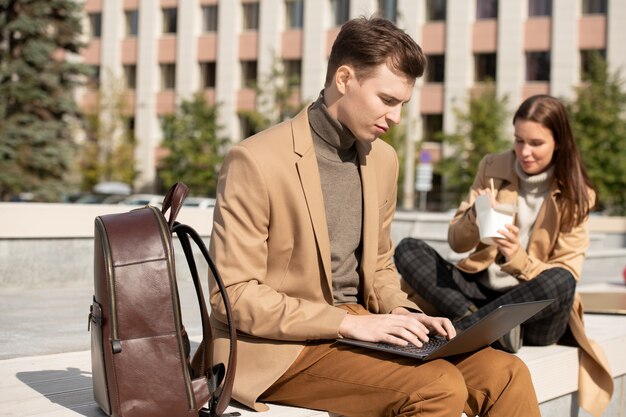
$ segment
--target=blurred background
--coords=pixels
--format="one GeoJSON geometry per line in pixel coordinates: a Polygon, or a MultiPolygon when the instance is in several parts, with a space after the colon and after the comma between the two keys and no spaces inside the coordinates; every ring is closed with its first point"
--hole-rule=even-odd
{"type": "Polygon", "coordinates": [[[599,214],[620,215],[626,214],[626,94],[622,75],[626,62],[626,2],[619,0],[130,0],[7,0],[0,2],[0,201],[83,202],[158,201],[173,182],[183,180],[198,198],[213,198],[220,164],[230,145],[293,115],[315,99],[323,87],[327,58],[333,41],[342,24],[352,17],[378,15],[395,22],[421,45],[429,60],[426,75],[417,82],[413,98],[405,107],[402,123],[383,137],[397,149],[402,162],[399,184],[399,209],[442,212],[455,208],[466,192],[482,155],[512,147],[512,113],[527,96],[540,93],[555,95],[567,103],[577,139],[591,177],[599,191],[599,214]]]}

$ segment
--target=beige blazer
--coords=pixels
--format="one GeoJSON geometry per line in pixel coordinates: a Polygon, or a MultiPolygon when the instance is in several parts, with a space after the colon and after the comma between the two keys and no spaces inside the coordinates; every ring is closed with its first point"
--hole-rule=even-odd
{"type": "MultiPolygon", "coordinates": [[[[319,173],[306,108],[295,118],[256,135],[233,146],[224,161],[219,180],[210,251],[227,289],[238,329],[238,360],[233,393],[234,399],[259,411],[268,409],[256,399],[291,366],[308,340],[338,338],[338,329],[346,311],[333,306],[331,263],[331,253],[319,173]]],[[[401,290],[392,258],[394,248],[390,238],[390,230],[396,203],[398,163],[394,149],[379,139],[370,144],[356,142],[363,193],[362,257],[360,262],[361,294],[364,306],[373,313],[387,313],[397,306],[417,308],[401,290]]],[[[211,288],[212,323],[215,327],[215,360],[226,363],[228,346],[223,305],[216,289],[211,288]]]]}
{"type": "MultiPolygon", "coordinates": [[[[499,264],[503,270],[521,280],[531,280],[548,268],[561,267],[570,271],[577,281],[580,280],[582,266],[589,243],[586,221],[569,231],[560,231],[560,212],[557,201],[560,191],[554,183],[539,212],[530,237],[527,251],[519,250],[509,262],[499,264]]],[[[458,268],[464,271],[474,273],[485,269],[496,260],[497,250],[496,245],[486,245],[480,242],[474,211],[470,210],[478,194],[478,190],[489,187],[489,180],[493,177],[498,203],[517,204],[519,181],[514,169],[515,155],[512,150],[496,155],[488,155],[481,161],[472,187],[466,199],[462,202],[449,227],[448,240],[451,248],[456,252],[466,252],[476,248],[470,255],[457,263],[458,268]]],[[[581,347],[579,381],[579,402],[582,407],[598,417],[609,403],[613,390],[613,381],[607,360],[600,347],[586,337],[583,322],[583,308],[580,297],[577,293],[568,323],[577,344],[581,347]]]]}

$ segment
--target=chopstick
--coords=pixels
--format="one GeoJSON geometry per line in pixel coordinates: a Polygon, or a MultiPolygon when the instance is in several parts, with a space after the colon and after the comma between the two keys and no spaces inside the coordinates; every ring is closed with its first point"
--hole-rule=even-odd
{"type": "Polygon", "coordinates": [[[490,183],[491,193],[494,198],[495,198],[496,192],[495,194],[495,189],[494,185],[493,178],[490,178],[490,183]]]}

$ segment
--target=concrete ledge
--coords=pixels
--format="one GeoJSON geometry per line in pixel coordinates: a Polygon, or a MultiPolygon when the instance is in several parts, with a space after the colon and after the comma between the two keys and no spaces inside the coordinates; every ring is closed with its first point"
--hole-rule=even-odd
{"type": "MultiPolygon", "coordinates": [[[[76,416],[103,417],[92,397],[90,351],[75,352],[0,360],[0,408],[3,416],[28,417],[42,416],[51,417],[69,417],[76,416]]],[[[588,416],[583,411],[579,412],[577,402],[578,355],[576,348],[560,346],[524,347],[518,354],[528,365],[537,391],[543,415],[553,417],[588,416]]],[[[626,395],[624,380],[626,372],[626,358],[623,354],[623,348],[626,344],[626,316],[596,315],[586,315],[585,319],[590,336],[604,348],[611,364],[613,374],[616,379],[616,390],[611,404],[604,417],[624,416],[624,406],[622,398],[626,395]]],[[[274,417],[338,417],[325,412],[273,405],[267,413],[259,414],[233,403],[228,411],[239,411],[245,417],[261,416],[274,417]]]]}

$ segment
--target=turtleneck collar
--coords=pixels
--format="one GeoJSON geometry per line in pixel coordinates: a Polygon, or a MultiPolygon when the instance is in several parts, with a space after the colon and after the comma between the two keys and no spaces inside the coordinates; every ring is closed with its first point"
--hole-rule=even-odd
{"type": "Polygon", "coordinates": [[[515,170],[520,182],[520,188],[522,188],[528,193],[538,193],[547,192],[551,184],[554,177],[554,166],[550,166],[547,170],[535,175],[530,175],[524,172],[517,158],[515,161],[515,170]]]}
{"type": "MultiPolygon", "coordinates": [[[[309,122],[314,134],[313,136],[321,139],[320,144],[327,151],[332,151],[332,154],[339,156],[341,160],[352,159],[355,151],[355,146],[356,139],[349,129],[344,126],[332,116],[330,114],[324,102],[323,89],[317,100],[311,106],[308,111],[309,122]]],[[[322,151],[323,155],[328,157],[327,152],[322,151]]]]}

